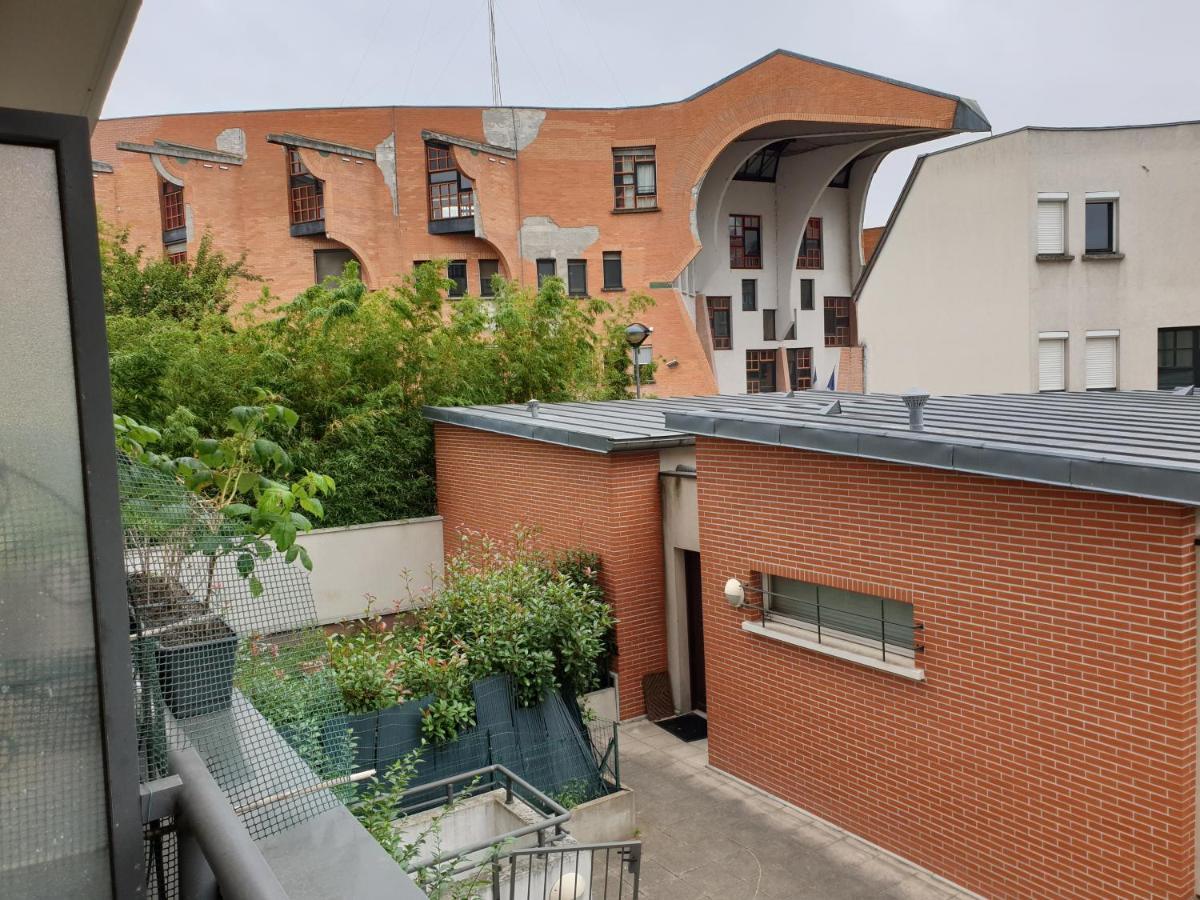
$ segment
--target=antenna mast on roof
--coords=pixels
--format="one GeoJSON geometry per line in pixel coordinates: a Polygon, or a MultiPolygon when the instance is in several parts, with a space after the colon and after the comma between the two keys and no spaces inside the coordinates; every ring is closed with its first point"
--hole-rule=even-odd
{"type": "Polygon", "coordinates": [[[494,0],[488,0],[489,28],[492,99],[493,106],[501,106],[503,102],[501,91],[496,40],[494,0]]]}

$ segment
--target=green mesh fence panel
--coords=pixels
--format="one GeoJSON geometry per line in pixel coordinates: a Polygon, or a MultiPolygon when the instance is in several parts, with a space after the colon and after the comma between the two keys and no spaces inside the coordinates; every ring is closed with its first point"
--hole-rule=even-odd
{"type": "MultiPolygon", "coordinates": [[[[263,585],[262,595],[253,597],[249,581],[238,572],[236,555],[222,553],[222,539],[238,536],[234,526],[202,498],[156,469],[122,457],[119,469],[140,759],[146,781],[166,774],[166,750],[189,745],[197,750],[254,838],[273,835],[339,804],[338,792],[321,785],[351,774],[354,750],[342,701],[329,668],[323,632],[318,627],[307,573],[277,553],[256,560],[254,574],[263,585]]],[[[147,829],[148,893],[154,897],[166,882],[169,897],[175,864],[170,823],[154,823],[147,829]]]]}

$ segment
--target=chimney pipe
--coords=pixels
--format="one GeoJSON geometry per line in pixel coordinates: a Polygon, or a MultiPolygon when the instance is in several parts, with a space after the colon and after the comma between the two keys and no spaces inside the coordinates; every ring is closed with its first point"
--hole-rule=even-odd
{"type": "Polygon", "coordinates": [[[918,389],[911,389],[901,395],[909,413],[909,427],[911,431],[923,431],[923,410],[930,397],[929,393],[918,389]]]}
{"type": "Polygon", "coordinates": [[[540,404],[538,400],[534,399],[530,399],[527,403],[527,408],[532,418],[537,418],[539,414],[539,410],[540,404]]]}

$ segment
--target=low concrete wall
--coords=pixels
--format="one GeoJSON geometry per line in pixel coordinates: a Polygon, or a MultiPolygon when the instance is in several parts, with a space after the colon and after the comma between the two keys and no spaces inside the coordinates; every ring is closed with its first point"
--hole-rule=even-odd
{"type": "Polygon", "coordinates": [[[571,809],[571,817],[565,827],[577,842],[584,844],[623,841],[632,839],[637,829],[635,796],[632,790],[625,789],[584,803],[571,809]]]}
{"type": "Polygon", "coordinates": [[[375,598],[375,611],[392,612],[398,602],[403,608],[410,608],[440,580],[443,572],[442,520],[439,516],[335,528],[318,529],[297,538],[313,559],[313,570],[310,578],[319,623],[326,624],[362,617],[368,602],[368,595],[375,598]]]}

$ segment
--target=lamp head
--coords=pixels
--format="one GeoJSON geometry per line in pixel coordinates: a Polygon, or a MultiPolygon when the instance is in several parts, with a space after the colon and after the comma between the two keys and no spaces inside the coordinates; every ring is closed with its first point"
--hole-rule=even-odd
{"type": "Polygon", "coordinates": [[[745,605],[745,589],[743,584],[736,578],[731,578],[727,580],[724,589],[724,594],[727,601],[732,607],[739,608],[745,605]]]}
{"type": "Polygon", "coordinates": [[[631,347],[636,349],[642,345],[648,338],[654,329],[643,324],[636,322],[626,327],[625,332],[625,339],[627,344],[631,347]]]}

